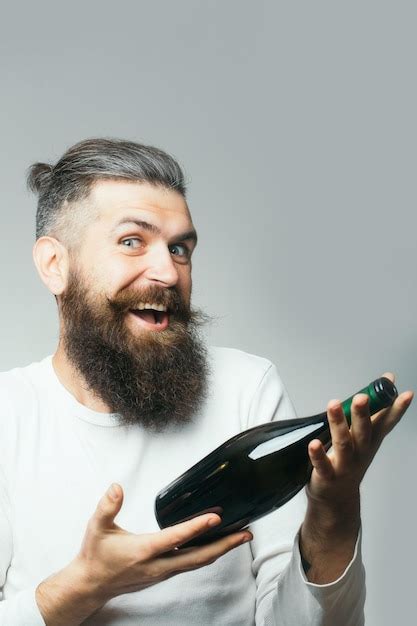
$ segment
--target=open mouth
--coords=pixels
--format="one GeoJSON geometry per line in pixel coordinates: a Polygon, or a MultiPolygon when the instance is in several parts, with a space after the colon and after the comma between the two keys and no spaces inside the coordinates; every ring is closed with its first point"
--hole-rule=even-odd
{"type": "Polygon", "coordinates": [[[132,309],[129,312],[141,326],[148,329],[160,331],[166,329],[169,324],[169,310],[159,310],[165,307],[160,306],[159,309],[152,308],[146,307],[148,308],[132,309]]]}

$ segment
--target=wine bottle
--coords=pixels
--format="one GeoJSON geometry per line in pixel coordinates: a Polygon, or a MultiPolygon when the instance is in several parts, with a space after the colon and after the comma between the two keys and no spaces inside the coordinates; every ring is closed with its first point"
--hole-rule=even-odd
{"type": "MultiPolygon", "coordinates": [[[[318,438],[327,450],[332,445],[327,413],[323,412],[313,416],[265,423],[242,432],[225,442],[189,469],[157,494],[155,502],[155,515],[161,529],[209,512],[220,514],[221,523],[185,545],[200,545],[245,527],[250,523],[282,506],[300,491],[308,482],[312,469],[308,453],[309,442],[318,438]]],[[[368,395],[370,413],[373,414],[393,403],[398,394],[396,387],[388,378],[380,377],[358,392],[368,395]]],[[[353,394],[342,403],[343,412],[350,427],[353,394]]]]}

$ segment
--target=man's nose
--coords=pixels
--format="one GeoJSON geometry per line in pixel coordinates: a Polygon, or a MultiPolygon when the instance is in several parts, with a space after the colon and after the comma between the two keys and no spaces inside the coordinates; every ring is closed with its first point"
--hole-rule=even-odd
{"type": "Polygon", "coordinates": [[[168,287],[176,285],[179,277],[176,265],[168,248],[164,246],[159,246],[149,253],[148,259],[148,266],[145,272],[145,277],[151,281],[161,283],[168,287]]]}

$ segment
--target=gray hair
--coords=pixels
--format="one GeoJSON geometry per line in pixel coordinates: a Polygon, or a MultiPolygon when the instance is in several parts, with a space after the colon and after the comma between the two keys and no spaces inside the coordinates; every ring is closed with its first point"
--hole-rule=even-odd
{"type": "Polygon", "coordinates": [[[80,142],[69,148],[56,164],[35,163],[28,170],[27,183],[30,190],[38,194],[38,204],[36,218],[36,238],[49,234],[62,233],[65,239],[70,239],[85,221],[74,203],[86,199],[94,182],[104,179],[125,180],[148,183],[177,191],[185,198],[186,190],[183,170],[174,158],[158,148],[120,139],[100,138],[92,138],[80,142]]]}

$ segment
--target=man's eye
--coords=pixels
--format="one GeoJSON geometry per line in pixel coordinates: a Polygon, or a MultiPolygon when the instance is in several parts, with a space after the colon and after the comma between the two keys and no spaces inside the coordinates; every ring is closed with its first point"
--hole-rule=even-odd
{"type": "Polygon", "coordinates": [[[186,245],[178,244],[174,244],[169,247],[171,254],[175,255],[176,256],[188,257],[189,255],[189,250],[186,245]]]}
{"type": "Polygon", "coordinates": [[[121,244],[125,247],[132,249],[136,249],[140,247],[142,243],[140,239],[139,238],[135,238],[131,237],[133,238],[127,238],[123,240],[122,240],[121,244]]]}

